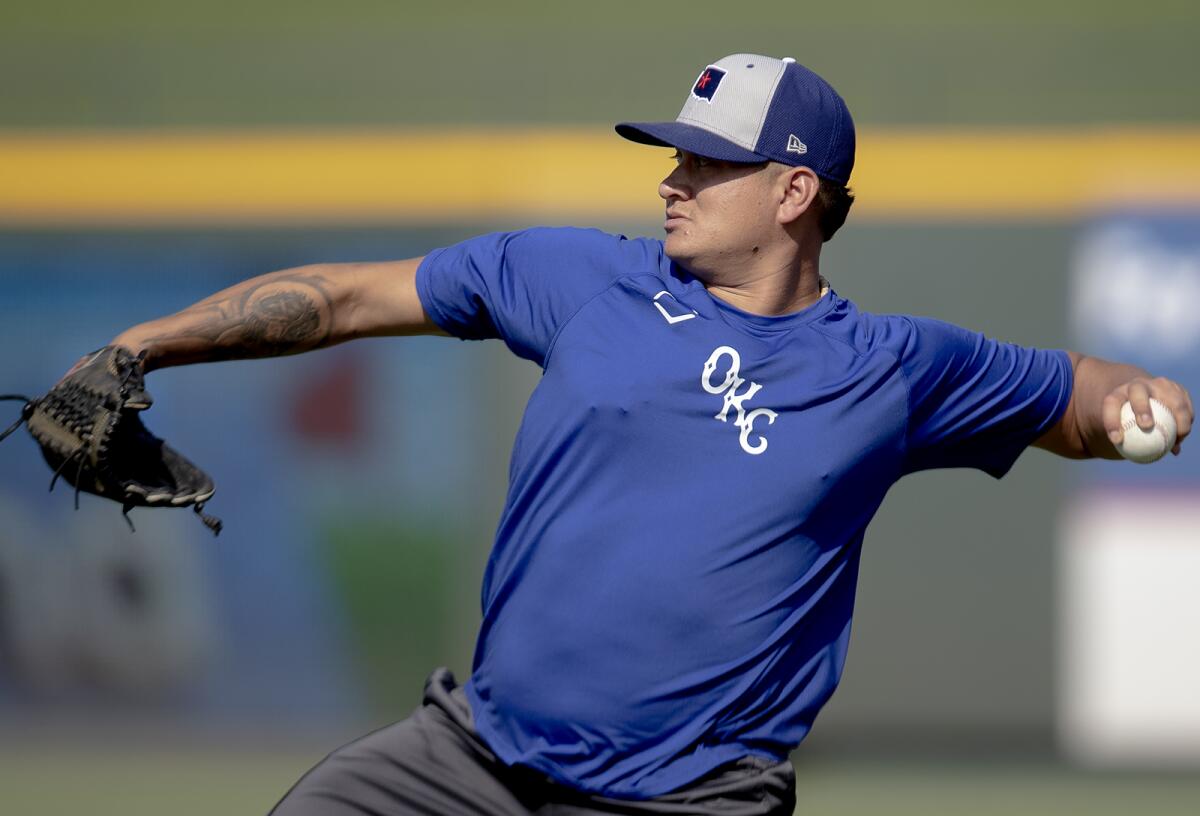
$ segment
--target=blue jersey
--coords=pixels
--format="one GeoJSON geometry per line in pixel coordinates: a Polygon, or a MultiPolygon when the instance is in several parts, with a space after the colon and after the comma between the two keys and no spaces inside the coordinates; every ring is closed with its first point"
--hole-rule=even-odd
{"type": "Polygon", "coordinates": [[[427,255],[416,276],[420,300],[430,317],[448,333],[464,339],[497,338],[544,369],[514,442],[508,494],[483,583],[483,619],[467,693],[480,734],[504,762],[525,764],[578,789],[638,799],[667,793],[736,758],[754,754],[782,761],[805,735],[839,680],[847,650],[859,557],[865,529],[890,486],[904,474],[927,468],[968,466],[1003,476],[1024,448],[1056,422],[1071,397],[1072,369],[1066,353],[1011,346],[930,318],[866,314],[831,291],[800,312],[770,318],[741,311],[709,294],[702,283],[664,256],[662,242],[585,230],[542,228],[480,237],[427,255]]]}

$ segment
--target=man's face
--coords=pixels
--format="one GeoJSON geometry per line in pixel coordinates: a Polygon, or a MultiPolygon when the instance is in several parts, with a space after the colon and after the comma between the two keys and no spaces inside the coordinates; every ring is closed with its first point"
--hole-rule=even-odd
{"type": "Polygon", "coordinates": [[[777,218],[779,200],[775,182],[778,175],[768,163],[746,164],[707,159],[686,151],[676,151],[676,168],[660,183],[659,194],[666,203],[665,253],[704,282],[719,282],[758,255],[760,247],[780,230],[777,218]]]}

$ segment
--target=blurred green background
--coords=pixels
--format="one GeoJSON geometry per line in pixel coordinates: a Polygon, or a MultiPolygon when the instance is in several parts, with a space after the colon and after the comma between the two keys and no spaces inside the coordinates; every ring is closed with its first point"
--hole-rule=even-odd
{"type": "MultiPolygon", "coordinates": [[[[109,3],[49,2],[0,7],[0,133],[284,127],[583,125],[605,132],[615,120],[672,118],[699,67],[738,50],[792,56],[828,77],[848,101],[860,128],[1092,128],[1118,123],[1170,128],[1200,125],[1200,5],[1192,2],[844,2],[839,4],[580,2],[154,2],[115,0],[109,3]]],[[[1055,751],[1054,527],[1070,465],[1032,451],[998,484],[978,473],[931,473],[897,485],[868,533],[851,651],[842,687],[797,755],[801,813],[1043,814],[1194,813],[1200,808],[1200,780],[1167,770],[1107,775],[1070,769],[1055,751]]],[[[458,476],[463,516],[416,532],[394,516],[331,527],[323,537],[332,580],[344,590],[375,723],[402,714],[418,700],[420,677],[437,662],[468,672],[479,578],[503,492],[509,443],[537,371],[494,348],[476,348],[477,399],[487,401],[489,430],[477,443],[478,466],[458,476]],[[471,537],[451,556],[439,541],[471,537]],[[409,539],[415,556],[389,548],[409,539]]],[[[80,733],[69,714],[0,719],[0,810],[6,813],[220,813],[264,812],[307,766],[363,725],[349,722],[314,736],[263,733],[236,740],[130,729],[80,733]]],[[[1011,215],[968,223],[940,221],[917,212],[889,223],[854,220],[829,248],[822,268],[838,290],[869,310],[926,313],[1024,344],[1068,345],[1067,272],[1081,214],[1048,222],[1011,215]]],[[[447,224],[430,243],[513,223],[500,212],[492,222],[447,224]]],[[[248,223],[243,231],[277,244],[300,238],[308,231],[248,223]]],[[[0,225],[7,236],[78,234],[73,224],[19,228],[0,225]]],[[[655,235],[658,225],[633,219],[596,226],[655,235]]]]}
{"type": "Polygon", "coordinates": [[[1126,121],[1195,122],[1200,113],[1194,82],[1200,67],[1195,41],[1199,11],[1187,0],[1152,0],[1134,5],[1113,0],[980,2],[859,0],[839,3],[721,2],[698,0],[680,5],[638,2],[407,2],[350,0],[344,3],[215,0],[204,4],[116,0],[102,5],[80,2],[7,4],[0,23],[0,71],[8,78],[0,124],[15,126],[239,125],[488,122],[609,122],[617,118],[658,117],[676,107],[698,66],[730,52],[790,54],[834,81],[860,123],[1037,124],[1126,121]]]}

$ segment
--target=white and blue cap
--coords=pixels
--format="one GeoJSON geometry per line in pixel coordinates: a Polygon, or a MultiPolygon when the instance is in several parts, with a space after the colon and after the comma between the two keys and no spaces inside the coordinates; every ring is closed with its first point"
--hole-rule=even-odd
{"type": "Polygon", "coordinates": [[[845,102],[823,78],[790,58],[779,59],[753,54],[734,54],[709,65],[700,72],[675,122],[617,124],[616,130],[619,135],[639,143],[677,148],[712,159],[751,163],[770,160],[794,166],[807,166],[820,176],[844,185],[849,181],[855,154],[855,129],[845,102]]]}

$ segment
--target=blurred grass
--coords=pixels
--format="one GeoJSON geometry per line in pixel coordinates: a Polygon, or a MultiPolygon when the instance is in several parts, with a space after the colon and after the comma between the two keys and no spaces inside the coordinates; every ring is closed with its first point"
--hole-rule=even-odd
{"type": "Polygon", "coordinates": [[[351,640],[356,648],[357,664],[367,684],[373,709],[384,717],[407,713],[420,700],[425,679],[435,666],[470,666],[470,650],[464,653],[452,627],[455,578],[460,572],[455,556],[458,552],[452,534],[433,525],[422,525],[409,518],[400,521],[393,517],[367,518],[360,516],[327,519],[324,526],[323,549],[329,573],[349,619],[351,640]]]}
{"type": "Polygon", "coordinates": [[[1158,0],[1140,3],[1018,0],[1003,4],[916,0],[902,4],[871,0],[799,7],[786,0],[742,4],[733,16],[727,3],[697,0],[681,8],[623,0],[600,3],[523,0],[507,3],[460,2],[439,4],[357,0],[339,4],[266,1],[244,4],[224,0],[203,4],[125,0],[103,4],[63,0],[0,10],[0,71],[11,80],[0,93],[0,127],[205,125],[607,122],[617,117],[658,118],[674,114],[686,86],[705,62],[739,50],[792,55],[828,76],[847,98],[860,123],[985,123],[1178,122],[1200,119],[1200,97],[1192,87],[1200,69],[1200,4],[1158,0]]]}
{"type": "MultiPolygon", "coordinates": [[[[1165,775],[1101,775],[1030,763],[969,764],[913,760],[857,763],[825,760],[802,762],[798,768],[798,816],[963,816],[1039,816],[1145,814],[1156,816],[1194,816],[1200,799],[1200,778],[1165,775]]],[[[267,753],[236,750],[149,751],[124,749],[103,751],[39,748],[0,751],[0,811],[17,816],[87,812],[95,816],[132,816],[266,813],[296,779],[323,756],[324,751],[267,753]]]]}
{"type": "Polygon", "coordinates": [[[1144,814],[1155,816],[1194,816],[1200,804],[1200,780],[1193,776],[1154,774],[1101,774],[1069,769],[1056,764],[1021,761],[974,762],[968,763],[879,759],[864,763],[822,762],[798,765],[798,816],[864,816],[880,814],[891,816],[1041,816],[1144,814]]]}
{"type": "Polygon", "coordinates": [[[96,816],[146,816],[169,813],[178,816],[209,814],[265,814],[303,773],[320,759],[323,754],[251,753],[241,750],[98,750],[93,746],[86,749],[33,749],[0,751],[0,811],[11,816],[59,816],[71,813],[86,813],[96,816]]]}

